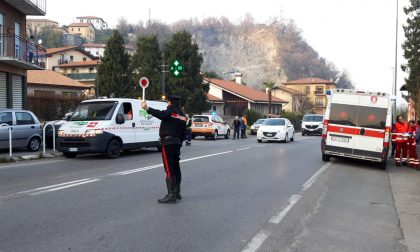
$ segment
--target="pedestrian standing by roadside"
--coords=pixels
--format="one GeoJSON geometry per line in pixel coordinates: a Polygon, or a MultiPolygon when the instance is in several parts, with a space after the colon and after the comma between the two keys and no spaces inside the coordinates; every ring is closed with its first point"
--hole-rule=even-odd
{"type": "Polygon", "coordinates": [[[243,116],[241,119],[242,122],[241,135],[242,138],[247,138],[246,134],[247,122],[246,116],[243,116]]]}
{"type": "Polygon", "coordinates": [[[398,115],[396,119],[397,119],[395,125],[394,123],[393,130],[395,135],[396,143],[396,151],[395,158],[396,166],[401,166],[401,163],[406,164],[407,160],[407,139],[405,135],[406,134],[408,133],[408,126],[407,122],[405,122],[402,116],[398,115]]]}
{"type": "Polygon", "coordinates": [[[416,125],[417,127],[416,126],[416,131],[415,135],[416,143],[419,144],[420,142],[420,120],[418,120],[416,125]]]}
{"type": "Polygon", "coordinates": [[[233,139],[234,141],[236,137],[239,141],[239,135],[241,131],[241,127],[242,127],[241,121],[240,121],[238,116],[235,116],[234,123],[233,121],[234,131],[233,139]]]}
{"type": "Polygon", "coordinates": [[[417,128],[416,123],[414,120],[410,120],[409,123],[408,132],[410,135],[407,141],[407,146],[409,154],[409,162],[408,166],[413,168],[418,169],[419,167],[419,161],[416,150],[416,142],[415,135],[417,128]]]}
{"type": "Polygon", "coordinates": [[[186,135],[187,133],[186,137],[187,141],[186,139],[186,145],[191,145],[192,135],[192,128],[191,130],[192,125],[192,121],[188,114],[186,114],[187,121],[186,124],[186,135]]]}
{"type": "Polygon", "coordinates": [[[153,116],[161,120],[159,134],[162,146],[162,156],[164,167],[166,174],[166,183],[168,194],[163,198],[158,200],[158,203],[168,203],[173,204],[182,198],[180,193],[181,173],[179,161],[180,161],[180,150],[186,135],[186,117],[179,107],[181,96],[170,95],[168,98],[168,106],[166,110],[162,111],[148,107],[146,101],[141,102],[141,107],[153,116]]]}

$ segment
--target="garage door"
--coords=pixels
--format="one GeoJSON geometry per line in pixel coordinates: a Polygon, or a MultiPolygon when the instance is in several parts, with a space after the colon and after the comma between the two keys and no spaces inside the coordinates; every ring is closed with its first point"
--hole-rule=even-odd
{"type": "Polygon", "coordinates": [[[22,80],[22,76],[16,75],[12,75],[12,99],[13,103],[12,106],[14,109],[22,109],[23,107],[23,91],[22,80]]]}
{"type": "Polygon", "coordinates": [[[4,72],[0,72],[0,109],[4,109],[7,108],[7,96],[6,73],[4,72]]]}

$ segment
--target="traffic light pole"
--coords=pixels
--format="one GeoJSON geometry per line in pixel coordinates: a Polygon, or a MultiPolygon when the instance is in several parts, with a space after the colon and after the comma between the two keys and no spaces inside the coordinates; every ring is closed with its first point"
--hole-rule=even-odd
{"type": "Polygon", "coordinates": [[[165,89],[165,73],[167,73],[166,67],[170,66],[169,65],[165,65],[164,61],[164,57],[162,55],[162,63],[161,68],[162,78],[161,76],[162,80],[162,95],[161,99],[164,100],[166,98],[165,89]]]}

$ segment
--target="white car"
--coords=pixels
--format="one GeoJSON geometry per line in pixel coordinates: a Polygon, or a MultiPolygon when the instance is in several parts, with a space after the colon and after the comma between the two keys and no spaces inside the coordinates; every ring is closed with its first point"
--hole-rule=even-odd
{"type": "Polygon", "coordinates": [[[284,118],[271,118],[265,120],[263,124],[259,128],[257,134],[257,141],[262,142],[263,140],[270,141],[281,141],[283,142],[294,141],[294,127],[288,119],[284,118]]]}
{"type": "Polygon", "coordinates": [[[259,119],[252,125],[251,126],[251,135],[256,135],[260,126],[262,125],[265,120],[266,119],[259,119]]]}

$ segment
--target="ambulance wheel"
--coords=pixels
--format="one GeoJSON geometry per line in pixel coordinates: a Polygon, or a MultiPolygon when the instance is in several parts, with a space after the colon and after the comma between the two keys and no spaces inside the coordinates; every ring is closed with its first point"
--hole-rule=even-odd
{"type": "Polygon", "coordinates": [[[230,135],[230,131],[229,129],[225,135],[225,139],[229,139],[230,135]]]}
{"type": "Polygon", "coordinates": [[[387,164],[386,160],[380,163],[377,164],[379,165],[377,165],[379,169],[384,170],[386,170],[387,164]]]}
{"type": "Polygon", "coordinates": [[[211,137],[212,140],[216,140],[218,137],[218,133],[216,129],[211,137]]]}
{"type": "Polygon", "coordinates": [[[322,160],[326,162],[330,161],[330,156],[326,154],[322,154],[322,160]]]}
{"type": "Polygon", "coordinates": [[[120,142],[116,139],[112,139],[108,144],[106,152],[107,157],[110,159],[115,159],[119,157],[121,153],[121,146],[120,142]]]}
{"type": "Polygon", "coordinates": [[[63,155],[67,158],[75,158],[77,155],[77,153],[67,152],[63,152],[63,155]]]}

